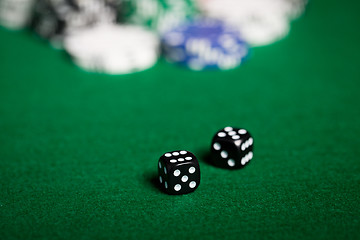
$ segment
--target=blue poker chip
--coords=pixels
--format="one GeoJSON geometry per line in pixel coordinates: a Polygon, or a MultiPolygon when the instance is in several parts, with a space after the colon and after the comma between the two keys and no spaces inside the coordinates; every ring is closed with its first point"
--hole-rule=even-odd
{"type": "Polygon", "coordinates": [[[193,70],[217,69],[224,70],[232,69],[237,67],[241,64],[248,54],[249,52],[248,44],[241,38],[240,32],[231,26],[230,26],[219,20],[205,18],[197,18],[182,25],[174,28],[162,35],[162,46],[165,57],[168,61],[185,65],[193,70]]]}

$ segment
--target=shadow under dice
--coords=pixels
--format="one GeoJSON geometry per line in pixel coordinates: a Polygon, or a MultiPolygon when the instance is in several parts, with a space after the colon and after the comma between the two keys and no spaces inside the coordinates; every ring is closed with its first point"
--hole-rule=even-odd
{"type": "Polygon", "coordinates": [[[194,154],[190,152],[182,150],[183,151],[178,151],[168,152],[161,156],[158,163],[158,172],[160,185],[164,192],[175,195],[187,194],[196,190],[200,183],[200,169],[198,161],[194,154]]]}
{"type": "Polygon", "coordinates": [[[253,139],[248,131],[244,129],[229,127],[225,127],[225,128],[217,132],[213,138],[211,146],[211,160],[214,165],[219,167],[231,169],[238,169],[244,167],[253,157],[253,139]]]}

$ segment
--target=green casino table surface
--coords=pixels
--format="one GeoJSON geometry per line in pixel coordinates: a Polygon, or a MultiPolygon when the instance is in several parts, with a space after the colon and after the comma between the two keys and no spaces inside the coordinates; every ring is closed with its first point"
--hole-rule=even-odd
{"type": "Polygon", "coordinates": [[[251,59],[238,69],[224,72],[192,72],[162,61],[148,71],[122,76],[109,76],[84,72],[72,64],[63,52],[51,48],[27,32],[14,32],[0,28],[0,239],[258,239],[360,239],[360,137],[360,69],[359,3],[344,4],[340,1],[312,1],[305,16],[293,22],[290,36],[272,45],[253,49],[251,59]],[[192,195],[170,196],[159,191],[156,185],[157,163],[159,157],[165,152],[180,149],[191,151],[198,157],[202,175],[200,187],[192,195]],[[217,130],[228,125],[247,128],[254,136],[254,158],[246,168],[234,171],[216,168],[206,162],[212,136],[217,130]]]}

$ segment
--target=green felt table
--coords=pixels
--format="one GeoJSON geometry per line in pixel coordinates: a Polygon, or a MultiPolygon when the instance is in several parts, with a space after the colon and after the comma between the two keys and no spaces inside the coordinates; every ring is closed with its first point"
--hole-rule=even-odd
{"type": "Polygon", "coordinates": [[[192,72],[162,61],[148,71],[122,76],[111,76],[87,73],[74,66],[62,51],[55,50],[25,31],[17,33],[0,28],[0,239],[274,239],[360,239],[360,149],[360,93],[360,63],[359,3],[344,4],[340,1],[313,1],[303,17],[294,22],[289,36],[274,44],[253,49],[251,59],[238,69],[224,72],[192,72]],[[190,150],[199,158],[202,176],[200,186],[193,194],[170,196],[160,192],[155,183],[158,158],[165,152],[178,149],[190,150]],[[246,168],[234,171],[214,167],[205,161],[213,134],[219,129],[228,125],[247,128],[254,136],[254,158],[246,168]]]}

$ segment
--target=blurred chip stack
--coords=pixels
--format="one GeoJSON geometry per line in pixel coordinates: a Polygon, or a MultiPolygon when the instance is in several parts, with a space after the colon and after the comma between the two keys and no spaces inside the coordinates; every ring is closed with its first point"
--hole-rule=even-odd
{"type": "Polygon", "coordinates": [[[126,74],[144,70],[154,65],[158,59],[159,39],[156,34],[140,26],[128,25],[102,24],[80,30],[75,33],[68,36],[65,40],[65,48],[79,66],[87,71],[111,74],[126,74]]]}
{"type": "Polygon", "coordinates": [[[288,33],[290,29],[290,21],[300,16],[305,8],[306,0],[198,0],[204,15],[222,20],[234,26],[237,26],[245,40],[252,46],[261,46],[270,44],[285,37],[288,33]]]}
{"type": "Polygon", "coordinates": [[[4,26],[10,29],[21,29],[27,26],[31,18],[32,14],[33,7],[35,0],[0,0],[0,25],[4,26]]]}
{"type": "Polygon", "coordinates": [[[218,20],[203,18],[199,17],[190,22],[185,23],[167,32],[163,36],[163,41],[164,55],[169,61],[184,65],[189,68],[197,71],[207,69],[214,69],[225,70],[232,69],[239,66],[248,53],[248,46],[240,36],[238,30],[218,20]]]}
{"type": "Polygon", "coordinates": [[[249,48],[271,44],[287,36],[290,30],[291,21],[299,17],[304,11],[308,0],[0,0],[0,24],[11,29],[20,29],[25,27],[30,23],[31,29],[44,39],[48,40],[52,46],[66,50],[76,64],[87,71],[111,74],[125,74],[143,70],[149,68],[155,64],[159,56],[160,42],[163,55],[169,62],[178,64],[197,71],[209,69],[226,70],[235,68],[241,65],[248,56],[249,48]]]}

